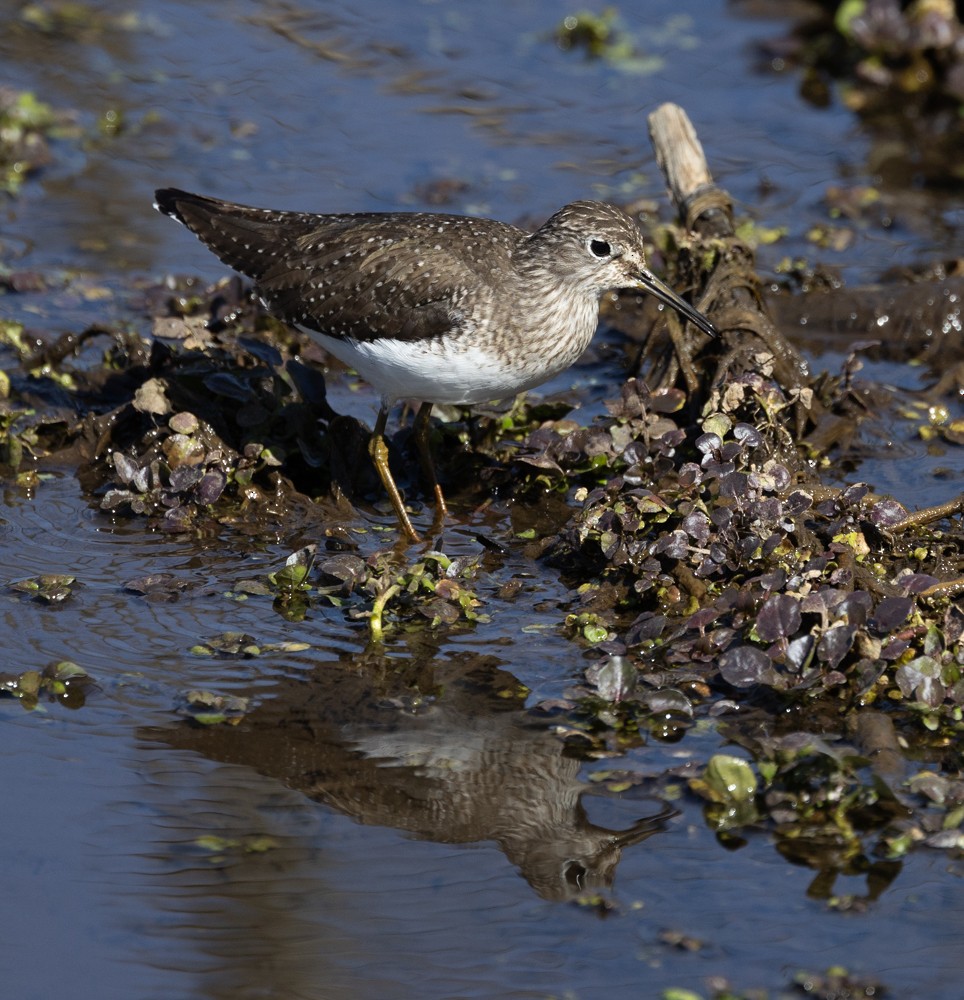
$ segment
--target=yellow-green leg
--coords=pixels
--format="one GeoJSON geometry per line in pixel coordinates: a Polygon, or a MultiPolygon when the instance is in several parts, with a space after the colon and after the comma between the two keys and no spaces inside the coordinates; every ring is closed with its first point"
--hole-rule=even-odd
{"type": "Polygon", "coordinates": [[[439,524],[448,512],[443,493],[438,482],[428,438],[430,427],[430,418],[433,404],[428,402],[422,402],[415,418],[413,426],[414,437],[423,473],[426,479],[433,489],[436,505],[436,512],[435,523],[439,524]]]}
{"type": "Polygon", "coordinates": [[[384,434],[388,413],[386,408],[382,407],[379,412],[373,433],[369,443],[369,454],[391,501],[401,528],[411,541],[416,542],[420,540],[404,507],[401,495],[391,473],[388,461],[388,449],[384,439],[384,434]]]}

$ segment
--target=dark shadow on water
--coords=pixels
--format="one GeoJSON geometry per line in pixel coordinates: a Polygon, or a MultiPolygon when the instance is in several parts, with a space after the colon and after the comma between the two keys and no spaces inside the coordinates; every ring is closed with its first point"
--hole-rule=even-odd
{"type": "Polygon", "coordinates": [[[541,898],[564,901],[610,888],[623,850],[664,829],[676,811],[662,802],[627,829],[615,830],[592,824],[583,805],[583,795],[597,792],[580,779],[581,762],[566,754],[565,746],[544,725],[535,723],[523,712],[523,686],[492,656],[471,654],[400,660],[372,652],[319,664],[309,679],[285,679],[238,725],[204,727],[185,722],[173,728],[147,728],[141,735],[224,762],[246,765],[362,823],[396,828],[421,839],[450,844],[494,841],[541,898]]]}

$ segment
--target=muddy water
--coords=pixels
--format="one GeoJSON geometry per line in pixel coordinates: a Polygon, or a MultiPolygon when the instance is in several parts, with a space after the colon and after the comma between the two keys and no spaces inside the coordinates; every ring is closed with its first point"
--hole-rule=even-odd
{"type": "MultiPolygon", "coordinates": [[[[492,622],[454,631],[412,629],[375,648],[349,608],[315,606],[303,622],[285,621],[266,598],[236,599],[235,583],[276,568],[304,538],[299,530],[253,541],[237,532],[202,539],[163,535],[95,511],[69,471],[53,469],[31,495],[7,488],[0,511],[5,582],[52,572],[77,576],[69,598],[50,606],[2,591],[3,670],[15,673],[70,658],[94,679],[79,708],[45,700],[30,714],[12,699],[0,700],[3,992],[16,998],[399,997],[655,996],[672,985],[708,992],[707,978],[723,975],[738,989],[779,989],[794,968],[842,965],[883,978],[899,996],[956,997],[963,967],[960,868],[940,853],[913,853],[897,869],[838,879],[832,891],[868,898],[867,913],[833,913],[811,870],[787,865],[761,833],[735,851],[721,848],[692,799],[654,800],[643,782],[627,792],[610,790],[592,774],[617,766],[647,777],[710,756],[721,742],[711,725],[585,767],[572,759],[544,721],[523,713],[524,706],[560,695],[588,662],[560,625],[572,597],[551,570],[525,558],[514,537],[524,524],[500,508],[456,523],[444,541],[448,555],[478,555],[480,529],[507,549],[488,558],[478,588],[492,622]],[[193,688],[250,698],[250,713],[239,727],[192,728],[175,713],[180,698],[193,688]],[[212,658],[191,650],[228,630],[304,649],[212,658]],[[148,573],[168,573],[186,585],[171,602],[137,595],[123,585],[148,573]],[[598,888],[616,912],[565,903],[584,888],[598,888]],[[702,942],[695,952],[666,943],[667,930],[702,942]]],[[[186,271],[217,277],[223,269],[180,230],[148,210],[153,186],[170,183],[279,207],[345,210],[430,206],[443,181],[460,182],[446,209],[539,219],[571,197],[662,198],[645,137],[645,111],[669,98],[690,110],[721,182],[771,223],[792,226],[779,255],[800,253],[828,182],[864,174],[870,143],[840,108],[817,112],[799,103],[792,78],[754,75],[749,44],[770,29],[709,3],[624,5],[639,52],[636,73],[560,53],[548,39],[561,9],[535,2],[509,5],[151,3],[132,8],[137,20],[117,22],[110,4],[83,29],[45,35],[19,27],[12,4],[0,40],[4,81],[76,109],[98,138],[63,155],[20,199],[5,206],[0,237],[13,267],[82,271],[98,288],[117,288],[118,276],[186,271]],[[123,128],[97,134],[94,123],[109,111],[121,112],[123,128]]],[[[897,231],[861,233],[841,264],[854,279],[873,275],[902,255],[953,250],[953,203],[925,205],[897,231]]],[[[621,373],[616,351],[578,370],[587,414],[621,373]]],[[[933,477],[910,473],[885,484],[908,502],[936,502],[933,477]]],[[[98,299],[79,316],[47,304],[31,321],[54,333],[89,320],[98,299]]],[[[0,302],[0,316],[22,316],[23,303],[0,302]]]]}

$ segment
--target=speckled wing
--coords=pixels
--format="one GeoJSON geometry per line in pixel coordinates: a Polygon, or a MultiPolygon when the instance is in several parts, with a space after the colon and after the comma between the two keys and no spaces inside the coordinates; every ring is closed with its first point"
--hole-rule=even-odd
{"type": "Polygon", "coordinates": [[[364,341],[384,337],[412,340],[437,337],[463,323],[469,304],[465,301],[487,283],[498,284],[509,271],[510,250],[527,235],[512,226],[464,217],[409,213],[317,215],[256,209],[172,190],[157,191],[157,208],[184,223],[224,262],[254,279],[266,303],[284,320],[334,336],[364,341]]]}
{"type": "Polygon", "coordinates": [[[259,278],[259,287],[266,300],[289,321],[338,337],[349,337],[362,341],[380,337],[408,340],[435,338],[464,323],[469,301],[484,280],[468,259],[472,244],[465,220],[457,217],[377,216],[321,217],[319,227],[297,241],[285,258],[280,258],[259,278]],[[437,229],[444,228],[444,239],[437,229]]]}

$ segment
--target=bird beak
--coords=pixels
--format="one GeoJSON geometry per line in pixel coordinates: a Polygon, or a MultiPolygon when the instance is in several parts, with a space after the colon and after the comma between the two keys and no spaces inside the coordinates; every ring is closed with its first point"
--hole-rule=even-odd
{"type": "Polygon", "coordinates": [[[704,315],[682,299],[679,295],[647,269],[643,268],[637,272],[636,276],[641,288],[655,296],[659,300],[672,308],[686,320],[692,323],[709,336],[714,337],[720,336],[717,330],[713,325],[704,315]]]}

